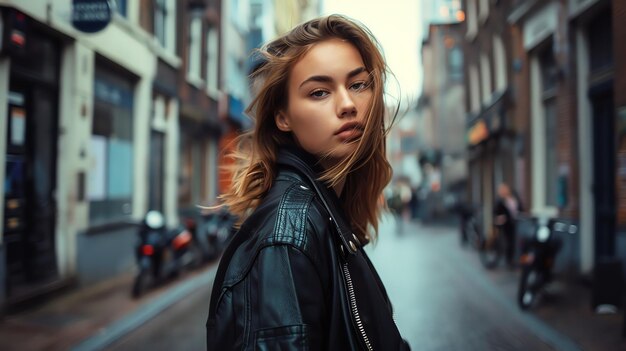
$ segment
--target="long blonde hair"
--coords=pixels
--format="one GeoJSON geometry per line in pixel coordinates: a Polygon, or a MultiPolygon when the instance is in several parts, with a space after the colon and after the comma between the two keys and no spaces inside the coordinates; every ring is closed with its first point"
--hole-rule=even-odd
{"type": "Polygon", "coordinates": [[[220,196],[226,206],[243,221],[259,203],[269,190],[276,175],[276,165],[278,149],[295,143],[291,134],[279,130],[275,123],[275,113],[288,105],[288,79],[292,68],[316,43],[335,38],[349,42],[358,50],[371,77],[372,100],[364,116],[364,131],[354,151],[346,160],[327,169],[318,178],[331,187],[345,178],[345,183],[340,200],[354,232],[362,240],[369,240],[368,227],[372,228],[371,235],[376,236],[381,208],[379,200],[385,187],[391,179],[392,171],[386,156],[385,140],[388,130],[385,125],[384,85],[388,69],[375,38],[366,27],[340,15],[332,15],[312,20],[297,26],[289,32],[266,45],[258,51],[263,63],[251,76],[252,80],[259,80],[261,87],[246,112],[255,119],[254,129],[239,136],[237,150],[231,155],[235,160],[232,170],[232,184],[230,190],[220,196]]]}

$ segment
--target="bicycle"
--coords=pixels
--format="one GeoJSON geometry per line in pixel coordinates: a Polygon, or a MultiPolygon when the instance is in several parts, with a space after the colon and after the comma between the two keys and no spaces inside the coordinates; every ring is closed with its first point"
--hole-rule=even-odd
{"type": "Polygon", "coordinates": [[[462,246],[469,244],[470,247],[480,252],[484,244],[484,240],[479,221],[478,221],[480,210],[476,210],[470,206],[464,206],[459,210],[461,217],[460,237],[462,246]]]}
{"type": "Polygon", "coordinates": [[[504,230],[502,225],[494,225],[492,230],[484,241],[484,243],[480,251],[480,258],[483,265],[486,269],[493,269],[498,266],[503,255],[505,250],[504,234],[503,232],[504,230]]]}

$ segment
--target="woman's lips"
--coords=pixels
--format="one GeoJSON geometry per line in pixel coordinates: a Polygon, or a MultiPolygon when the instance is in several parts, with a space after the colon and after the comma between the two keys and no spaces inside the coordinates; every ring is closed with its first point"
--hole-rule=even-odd
{"type": "Polygon", "coordinates": [[[341,139],[341,140],[346,141],[350,141],[360,137],[363,133],[361,129],[354,127],[356,128],[352,128],[344,130],[335,135],[341,139]]]}

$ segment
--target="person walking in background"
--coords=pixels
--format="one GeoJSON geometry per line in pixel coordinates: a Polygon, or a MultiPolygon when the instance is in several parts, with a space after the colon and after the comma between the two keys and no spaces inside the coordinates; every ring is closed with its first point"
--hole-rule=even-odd
{"type": "Polygon", "coordinates": [[[500,228],[505,240],[505,255],[508,267],[513,269],[515,266],[514,259],[515,253],[516,231],[516,219],[519,213],[523,211],[523,207],[520,200],[512,191],[506,183],[501,183],[498,187],[498,198],[494,210],[494,215],[495,217],[494,224],[500,228]]]}
{"type": "Polygon", "coordinates": [[[207,348],[213,350],[409,350],[393,320],[390,302],[381,280],[362,247],[375,238],[382,207],[380,197],[392,174],[385,152],[386,125],[383,91],[387,66],[374,38],[366,28],[343,16],[331,15],[306,22],[260,49],[264,61],[252,75],[261,85],[247,112],[256,119],[255,129],[241,137],[235,164],[232,187],[222,197],[225,204],[243,220],[220,261],[213,288],[207,323],[207,348]]]}

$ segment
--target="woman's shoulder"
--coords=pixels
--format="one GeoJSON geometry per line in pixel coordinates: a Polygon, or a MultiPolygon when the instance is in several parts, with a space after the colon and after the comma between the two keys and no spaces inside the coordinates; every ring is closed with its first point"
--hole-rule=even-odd
{"type": "Polygon", "coordinates": [[[295,181],[287,183],[277,184],[269,193],[261,204],[244,222],[235,235],[242,237],[241,243],[234,251],[225,280],[233,282],[242,279],[253,265],[257,257],[263,252],[285,252],[278,250],[265,251],[266,249],[278,246],[288,246],[297,250],[300,254],[291,258],[301,257],[312,262],[317,266],[324,264],[324,260],[328,257],[327,244],[328,216],[323,215],[314,192],[303,183],[295,181]]]}
{"type": "Polygon", "coordinates": [[[324,237],[328,230],[328,216],[320,203],[314,190],[306,183],[297,179],[284,179],[277,181],[259,206],[247,220],[242,224],[242,230],[253,231],[251,239],[257,242],[260,248],[270,245],[290,245],[302,251],[309,251],[315,249],[324,237]]]}

